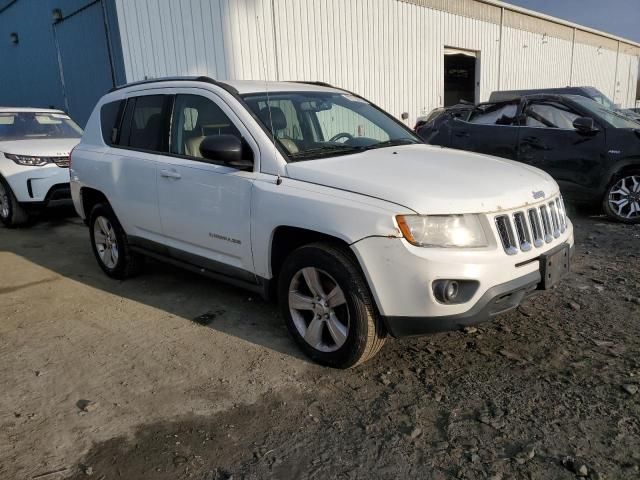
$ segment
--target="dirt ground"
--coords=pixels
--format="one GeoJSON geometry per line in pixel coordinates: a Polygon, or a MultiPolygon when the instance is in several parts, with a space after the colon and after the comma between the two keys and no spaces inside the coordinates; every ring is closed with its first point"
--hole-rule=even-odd
{"type": "Polygon", "coordinates": [[[275,306],[243,291],[151,261],[144,275],[122,283],[108,279],[100,270],[91,254],[86,227],[68,212],[51,212],[29,229],[0,230],[0,479],[199,479],[370,479],[374,478],[501,479],[640,478],[640,226],[625,226],[581,213],[573,216],[578,244],[572,275],[555,289],[532,298],[518,310],[471,330],[389,342],[375,359],[351,372],[326,369],[306,361],[290,340],[275,306]]]}

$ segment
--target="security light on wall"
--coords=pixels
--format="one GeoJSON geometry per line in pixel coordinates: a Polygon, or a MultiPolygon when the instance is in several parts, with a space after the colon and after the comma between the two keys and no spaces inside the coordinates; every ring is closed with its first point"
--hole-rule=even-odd
{"type": "Polygon", "coordinates": [[[548,43],[548,37],[547,33],[544,33],[542,37],[542,43],[544,44],[548,43]]]}
{"type": "Polygon", "coordinates": [[[10,35],[10,42],[15,45],[17,45],[19,42],[19,38],[17,33],[13,32],[10,35]]]}

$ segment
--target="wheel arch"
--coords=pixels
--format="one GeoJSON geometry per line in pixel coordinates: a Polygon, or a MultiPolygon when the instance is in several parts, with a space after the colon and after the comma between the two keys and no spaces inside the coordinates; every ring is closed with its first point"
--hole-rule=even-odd
{"type": "Polygon", "coordinates": [[[111,208],[110,203],[105,195],[99,190],[89,187],[84,186],[80,190],[80,197],[82,209],[83,210],[85,223],[89,222],[89,217],[93,208],[100,203],[104,203],[111,208]]]}
{"type": "Polygon", "coordinates": [[[320,231],[298,227],[285,225],[274,228],[271,239],[269,263],[271,274],[273,279],[277,279],[283,264],[288,255],[296,249],[304,245],[321,242],[339,246],[350,252],[350,254],[357,263],[357,259],[351,250],[348,242],[343,239],[320,231]]]}

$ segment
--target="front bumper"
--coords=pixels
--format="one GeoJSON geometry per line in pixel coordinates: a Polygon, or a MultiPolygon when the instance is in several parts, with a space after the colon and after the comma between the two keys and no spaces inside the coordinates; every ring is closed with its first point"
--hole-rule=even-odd
{"type": "Polygon", "coordinates": [[[567,245],[573,250],[573,229],[570,222],[565,232],[552,243],[542,248],[512,256],[507,254],[497,245],[481,250],[432,249],[412,246],[402,239],[394,238],[370,237],[352,245],[352,249],[359,260],[377,304],[380,315],[386,322],[389,332],[395,336],[417,335],[434,332],[447,331],[482,322],[516,307],[541,284],[541,256],[550,253],[561,245],[567,245]],[[462,303],[444,305],[434,297],[433,286],[434,282],[445,279],[461,281],[468,280],[477,283],[476,292],[462,303]]]}
{"type": "Polygon", "coordinates": [[[18,202],[22,204],[45,205],[51,201],[67,200],[70,199],[69,186],[69,169],[59,167],[55,165],[48,165],[41,167],[21,167],[5,173],[5,179],[10,186],[18,202]]]}
{"type": "Polygon", "coordinates": [[[481,323],[501,314],[518,307],[522,301],[536,291],[541,280],[540,272],[533,272],[522,277],[491,288],[480,298],[472,308],[464,313],[437,317],[407,317],[383,316],[383,320],[390,334],[395,337],[414,336],[462,329],[464,327],[481,323]]]}

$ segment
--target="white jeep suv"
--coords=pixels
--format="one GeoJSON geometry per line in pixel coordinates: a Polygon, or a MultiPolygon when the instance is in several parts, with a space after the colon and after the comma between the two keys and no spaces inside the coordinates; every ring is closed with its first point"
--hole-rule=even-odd
{"type": "Polygon", "coordinates": [[[0,221],[7,226],[15,226],[26,222],[30,214],[55,203],[70,203],[69,178],[68,164],[70,151],[80,140],[83,130],[63,112],[58,110],[26,108],[5,108],[0,108],[0,221]]]}
{"type": "Polygon", "coordinates": [[[290,332],[307,355],[322,364],[343,368],[355,366],[378,353],[387,335],[404,336],[456,329],[485,320],[517,306],[532,291],[549,288],[568,271],[574,235],[555,181],[540,170],[512,161],[424,145],[407,127],[361,97],[326,84],[231,81],[223,83],[204,77],[145,81],[114,90],[100,100],[71,159],[71,189],[75,208],[88,224],[92,248],[99,265],[109,277],[124,278],[137,272],[145,255],[157,258],[264,294],[276,294],[290,332]]]}

